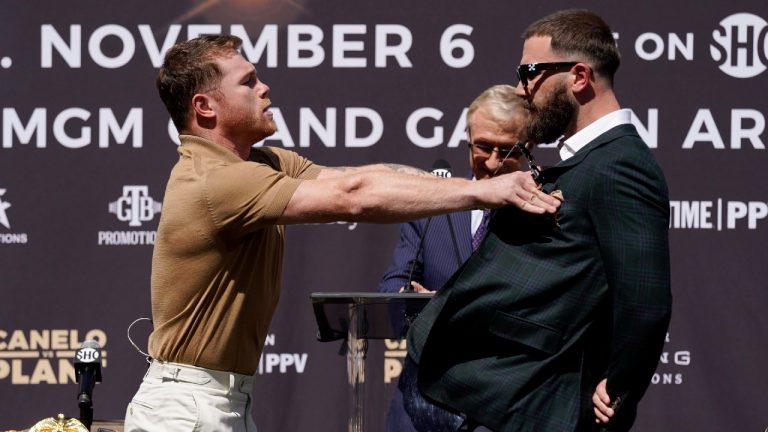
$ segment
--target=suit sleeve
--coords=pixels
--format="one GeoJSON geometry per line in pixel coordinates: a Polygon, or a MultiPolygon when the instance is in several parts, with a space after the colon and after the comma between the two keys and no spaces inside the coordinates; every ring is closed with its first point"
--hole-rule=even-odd
{"type": "Polygon", "coordinates": [[[671,314],[670,266],[668,241],[669,209],[668,193],[663,174],[645,145],[641,142],[634,147],[642,147],[642,151],[631,152],[628,157],[618,155],[605,163],[592,191],[590,209],[607,277],[612,313],[612,323],[609,361],[604,376],[607,380],[608,393],[615,403],[619,397],[615,420],[622,423],[622,417],[634,417],[634,408],[628,408],[622,413],[621,405],[635,407],[647,388],[657,365],[663,346],[671,314]]]}
{"type": "MultiPolygon", "coordinates": [[[[392,262],[381,278],[378,289],[381,292],[397,293],[407,282],[419,245],[419,241],[423,228],[424,220],[419,220],[400,224],[400,238],[394,250],[392,262]]],[[[423,284],[423,272],[424,266],[422,253],[416,262],[414,267],[412,280],[423,284]]]]}

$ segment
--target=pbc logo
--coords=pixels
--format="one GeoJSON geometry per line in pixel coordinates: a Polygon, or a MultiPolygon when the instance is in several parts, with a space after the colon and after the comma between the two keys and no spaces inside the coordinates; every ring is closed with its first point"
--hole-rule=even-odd
{"type": "Polygon", "coordinates": [[[719,68],[728,75],[738,78],[750,78],[758,75],[767,69],[768,61],[768,23],[759,16],[747,13],[738,13],[729,16],[722,20],[719,28],[713,31],[713,43],[710,47],[710,53],[713,59],[719,63],[719,68]]]}
{"type": "Polygon", "coordinates": [[[109,203],[109,212],[115,214],[120,221],[129,222],[129,226],[134,227],[142,226],[142,222],[147,222],[153,219],[155,214],[160,212],[163,204],[154,200],[148,193],[148,186],[144,185],[131,185],[127,186],[123,186],[123,196],[113,202],[109,203]]]}

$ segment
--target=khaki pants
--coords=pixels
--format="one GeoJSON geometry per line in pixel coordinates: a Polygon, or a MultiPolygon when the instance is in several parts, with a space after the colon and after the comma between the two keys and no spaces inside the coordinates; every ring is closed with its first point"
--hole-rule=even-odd
{"type": "Polygon", "coordinates": [[[166,432],[189,431],[256,432],[256,427],[251,415],[251,395],[254,377],[245,375],[172,363],[165,363],[154,360],[150,366],[138,391],[127,408],[124,432],[145,431],[161,431],[166,432]]]}

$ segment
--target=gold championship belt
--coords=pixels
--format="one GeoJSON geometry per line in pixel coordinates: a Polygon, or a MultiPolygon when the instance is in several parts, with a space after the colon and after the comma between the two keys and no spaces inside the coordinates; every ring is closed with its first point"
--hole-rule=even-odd
{"type": "Polygon", "coordinates": [[[63,414],[58,414],[56,420],[52,417],[47,418],[40,421],[30,428],[28,432],[89,432],[87,428],[77,419],[73,418],[65,418],[63,414]]]}

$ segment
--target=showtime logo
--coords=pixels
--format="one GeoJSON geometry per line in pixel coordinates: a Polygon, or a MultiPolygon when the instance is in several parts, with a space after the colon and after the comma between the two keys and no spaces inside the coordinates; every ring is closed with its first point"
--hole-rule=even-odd
{"type": "Polygon", "coordinates": [[[768,215],[768,202],[762,201],[735,201],[719,198],[712,201],[692,201],[670,200],[670,229],[694,229],[715,230],[719,231],[740,229],[755,230],[759,229],[759,225],[768,215]]]}
{"type": "Polygon", "coordinates": [[[758,75],[765,71],[768,63],[768,23],[762,17],[747,13],[737,13],[727,17],[720,22],[720,27],[713,31],[713,42],[710,46],[710,53],[713,59],[719,63],[719,68],[728,75],[738,78],[750,78],[758,75]]]}
{"type": "MultiPolygon", "coordinates": [[[[760,16],[749,13],[736,13],[723,18],[719,23],[718,27],[712,31],[712,37],[709,47],[710,56],[724,73],[735,78],[751,78],[759,75],[768,68],[768,22],[760,16]]],[[[652,32],[643,32],[634,41],[635,54],[641,59],[648,61],[657,61],[665,57],[670,61],[684,60],[693,62],[695,55],[695,45],[696,35],[692,32],[663,34],[652,32]]]]}

